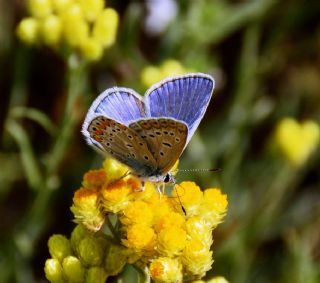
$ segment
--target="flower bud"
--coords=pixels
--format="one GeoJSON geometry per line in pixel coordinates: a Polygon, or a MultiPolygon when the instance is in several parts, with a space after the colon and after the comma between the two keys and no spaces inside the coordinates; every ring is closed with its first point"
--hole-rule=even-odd
{"type": "Polygon", "coordinates": [[[49,252],[52,257],[53,258],[58,260],[61,262],[65,257],[70,255],[72,254],[70,242],[69,241],[65,236],[57,234],[58,235],[54,235],[49,238],[48,243],[49,252]]]}
{"type": "Polygon", "coordinates": [[[101,267],[92,267],[88,269],[86,274],[85,283],[105,283],[108,277],[106,271],[101,267]]]}
{"type": "Polygon", "coordinates": [[[18,26],[17,30],[17,34],[19,38],[23,41],[28,44],[33,44],[37,43],[38,39],[39,27],[39,22],[37,19],[33,18],[29,17],[31,18],[26,18],[21,21],[18,26]]]}
{"type": "Polygon", "coordinates": [[[83,282],[84,280],[85,270],[81,263],[79,259],[73,256],[69,256],[65,258],[64,259],[62,264],[64,273],[66,276],[68,282],[73,283],[83,282]]]}
{"type": "Polygon", "coordinates": [[[103,245],[101,245],[101,241],[94,237],[86,237],[81,241],[78,249],[79,255],[80,258],[83,263],[88,266],[97,266],[101,265],[105,253],[105,249],[103,245]]]}
{"type": "Polygon", "coordinates": [[[64,279],[63,270],[61,265],[59,261],[56,259],[51,258],[46,260],[44,269],[46,278],[51,282],[54,283],[61,283],[65,282],[64,279]]]}

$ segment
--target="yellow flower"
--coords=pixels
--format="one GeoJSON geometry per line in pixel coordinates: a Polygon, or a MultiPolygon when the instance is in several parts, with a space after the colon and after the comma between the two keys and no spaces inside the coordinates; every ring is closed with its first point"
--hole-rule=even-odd
{"type": "Polygon", "coordinates": [[[222,220],[225,215],[228,203],[227,199],[227,195],[223,194],[222,194],[220,190],[216,188],[205,189],[204,194],[203,201],[200,206],[199,213],[209,226],[213,228],[217,226],[218,224],[222,222],[222,220]]]}
{"type": "Polygon", "coordinates": [[[52,0],[52,7],[55,12],[59,14],[62,13],[70,8],[74,2],[74,0],[52,0]]]}
{"type": "Polygon", "coordinates": [[[163,255],[170,256],[178,255],[182,250],[185,246],[187,237],[187,234],[185,230],[179,227],[174,226],[170,226],[161,230],[158,234],[158,248],[159,252],[163,255]]]}
{"type": "Polygon", "coordinates": [[[193,275],[197,275],[201,277],[204,276],[207,271],[211,269],[211,266],[213,262],[212,257],[212,253],[208,247],[198,239],[192,239],[187,241],[186,246],[184,250],[182,255],[181,260],[187,272],[193,275]]]}
{"type": "Polygon", "coordinates": [[[52,9],[51,0],[28,0],[28,3],[29,9],[32,15],[39,18],[47,16],[52,12],[52,9]]]}
{"type": "Polygon", "coordinates": [[[89,60],[95,61],[100,59],[102,57],[103,53],[103,48],[102,46],[96,39],[92,38],[87,38],[86,40],[81,43],[79,47],[83,56],[89,60]]]}
{"type": "Polygon", "coordinates": [[[37,19],[33,18],[24,18],[19,24],[17,30],[17,34],[20,39],[28,44],[35,44],[37,41],[37,39],[39,31],[39,22],[37,19]]]}
{"type": "Polygon", "coordinates": [[[125,225],[142,224],[147,226],[151,226],[153,222],[153,212],[151,208],[146,202],[142,201],[133,201],[135,202],[130,202],[127,207],[123,210],[123,215],[120,219],[121,222],[125,225]]]}
{"type": "Polygon", "coordinates": [[[175,190],[173,191],[173,195],[174,199],[179,197],[184,209],[185,209],[187,216],[192,216],[197,214],[198,210],[203,198],[203,194],[199,187],[193,182],[183,182],[178,185],[175,185],[175,190]]]}
{"type": "Polygon", "coordinates": [[[89,170],[89,171],[85,173],[82,184],[84,188],[94,188],[98,190],[100,190],[102,186],[106,183],[107,179],[107,173],[104,169],[101,169],[97,170],[89,170]]]}
{"type": "Polygon", "coordinates": [[[104,217],[100,210],[99,194],[96,189],[91,189],[81,188],[75,192],[71,209],[75,217],[75,222],[83,224],[86,228],[92,231],[99,231],[104,222],[104,217]]]}
{"type": "Polygon", "coordinates": [[[298,167],[304,164],[308,159],[319,143],[320,135],[320,130],[319,126],[316,122],[312,121],[306,121],[302,123],[299,123],[295,120],[291,118],[286,118],[281,120],[277,126],[275,133],[275,141],[285,156],[292,165],[298,167]]]}
{"type": "Polygon", "coordinates": [[[101,191],[102,199],[101,198],[102,204],[106,212],[110,212],[117,213],[122,210],[128,205],[131,198],[130,194],[131,194],[132,190],[130,186],[123,180],[121,179],[103,187],[101,191]]]}
{"type": "Polygon", "coordinates": [[[148,87],[160,81],[161,80],[171,76],[180,75],[182,75],[191,71],[190,69],[187,69],[183,67],[179,61],[171,59],[168,59],[161,64],[160,67],[152,66],[148,66],[143,69],[140,76],[143,84],[148,87]]]}
{"type": "Polygon", "coordinates": [[[175,226],[180,228],[184,228],[185,224],[185,218],[180,214],[175,212],[171,212],[167,214],[166,214],[155,223],[155,229],[158,233],[159,232],[163,229],[167,228],[171,226],[175,226]]]}
{"type": "Polygon", "coordinates": [[[84,13],[85,18],[89,21],[93,21],[99,14],[103,9],[104,5],[104,1],[102,0],[79,0],[79,3],[84,13]]]}
{"type": "Polygon", "coordinates": [[[156,235],[153,229],[147,226],[140,224],[134,224],[136,225],[129,226],[126,231],[126,239],[122,240],[123,244],[129,248],[140,251],[141,250],[154,250],[156,238],[156,235]]]}
{"type": "Polygon", "coordinates": [[[186,230],[189,236],[193,238],[198,239],[209,248],[210,248],[211,245],[213,241],[212,236],[212,230],[210,226],[202,217],[198,216],[193,216],[186,221],[186,230]]]}
{"type": "Polygon", "coordinates": [[[106,158],[104,162],[103,163],[103,168],[106,170],[107,174],[108,181],[111,182],[117,180],[118,180],[124,176],[129,170],[129,168],[116,160],[112,158],[106,158]]]}
{"type": "Polygon", "coordinates": [[[97,17],[93,27],[93,35],[94,39],[102,45],[102,46],[107,47],[111,46],[115,41],[117,28],[118,24],[118,15],[116,11],[114,9],[110,8],[106,8],[97,17]]]}
{"type": "Polygon", "coordinates": [[[63,34],[66,41],[69,46],[74,47],[78,47],[82,45],[89,37],[89,26],[87,22],[83,19],[81,8],[78,4],[73,4],[68,10],[63,13],[62,22],[63,20],[63,34]]]}
{"type": "Polygon", "coordinates": [[[44,18],[41,23],[41,27],[40,30],[41,36],[45,44],[54,46],[58,44],[60,42],[62,33],[62,26],[61,19],[57,16],[53,15],[49,15],[44,18]]]}
{"type": "Polygon", "coordinates": [[[179,260],[175,258],[162,257],[156,258],[158,259],[153,260],[149,267],[149,269],[152,279],[157,282],[167,282],[165,283],[174,282],[182,282],[182,266],[179,260]]]}

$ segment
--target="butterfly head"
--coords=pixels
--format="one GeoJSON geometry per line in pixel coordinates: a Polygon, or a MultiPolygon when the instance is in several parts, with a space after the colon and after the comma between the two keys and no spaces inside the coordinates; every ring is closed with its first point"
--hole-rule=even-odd
{"type": "Polygon", "coordinates": [[[139,176],[139,178],[143,180],[148,181],[155,183],[162,184],[175,184],[176,182],[176,180],[174,176],[171,172],[169,172],[164,175],[156,175],[152,176],[144,177],[139,176]]]}

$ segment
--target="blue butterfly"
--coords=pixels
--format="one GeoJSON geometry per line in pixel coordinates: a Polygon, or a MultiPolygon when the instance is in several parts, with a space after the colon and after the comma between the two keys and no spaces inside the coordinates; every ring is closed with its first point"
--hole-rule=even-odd
{"type": "Polygon", "coordinates": [[[212,95],[214,87],[214,79],[210,76],[199,72],[186,75],[168,78],[152,86],[143,97],[131,89],[119,87],[114,87],[106,90],[96,98],[89,110],[83,124],[82,131],[89,145],[105,154],[109,154],[119,161],[131,168],[131,173],[142,179],[158,183],[164,183],[173,182],[174,178],[169,171],[178,159],[190,140],[204,115],[212,95]]]}

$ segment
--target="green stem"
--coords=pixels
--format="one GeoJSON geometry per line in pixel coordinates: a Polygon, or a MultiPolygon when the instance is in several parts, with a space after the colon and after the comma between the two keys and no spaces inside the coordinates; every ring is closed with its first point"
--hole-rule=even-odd
{"type": "Polygon", "coordinates": [[[39,166],[31,144],[27,134],[23,127],[14,120],[12,119],[8,119],[5,126],[10,135],[14,138],[20,149],[20,153],[26,176],[29,186],[34,190],[41,190],[41,184],[43,184],[43,181],[39,166]]]}

